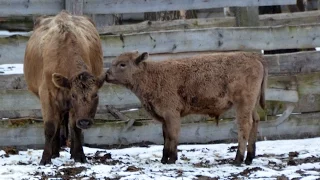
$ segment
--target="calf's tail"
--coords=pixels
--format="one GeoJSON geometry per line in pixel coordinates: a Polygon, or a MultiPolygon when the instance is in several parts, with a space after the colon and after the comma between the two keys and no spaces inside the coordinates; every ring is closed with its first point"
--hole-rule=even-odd
{"type": "Polygon", "coordinates": [[[265,109],[266,105],[265,98],[265,94],[267,86],[268,73],[268,69],[265,61],[262,61],[262,62],[264,69],[264,74],[263,79],[261,85],[260,95],[260,99],[259,102],[262,109],[265,109]]]}

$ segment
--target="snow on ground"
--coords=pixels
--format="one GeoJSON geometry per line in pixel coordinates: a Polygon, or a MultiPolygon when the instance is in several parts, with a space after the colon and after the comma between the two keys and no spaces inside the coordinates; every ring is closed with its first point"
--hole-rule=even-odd
{"type": "Polygon", "coordinates": [[[262,141],[257,143],[257,156],[252,165],[248,166],[243,164],[239,167],[230,164],[231,160],[235,157],[234,144],[187,145],[178,145],[179,160],[173,165],[164,165],[160,163],[163,146],[155,145],[147,147],[135,147],[123,149],[116,149],[108,150],[83,147],[89,163],[84,164],[76,163],[70,159],[69,149],[61,150],[59,158],[52,159],[53,165],[39,166],[42,150],[34,150],[20,151],[17,155],[6,154],[4,150],[0,151],[0,179],[46,179],[50,178],[59,179],[68,179],[72,178],[83,179],[167,179],[209,179],[209,177],[223,179],[273,179],[282,178],[310,180],[320,179],[320,138],[310,138],[312,139],[290,140],[262,141]]]}
{"type": "Polygon", "coordinates": [[[4,65],[0,65],[0,75],[18,74],[23,74],[23,64],[2,64],[4,65]]]}
{"type": "Polygon", "coordinates": [[[9,32],[11,31],[0,30],[0,37],[7,37],[15,35],[21,35],[25,36],[31,34],[31,32],[9,32]]]}

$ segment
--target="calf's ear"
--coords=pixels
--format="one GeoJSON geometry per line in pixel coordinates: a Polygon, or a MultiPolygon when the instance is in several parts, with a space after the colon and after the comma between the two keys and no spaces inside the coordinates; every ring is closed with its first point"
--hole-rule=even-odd
{"type": "Polygon", "coordinates": [[[52,76],[52,81],[56,87],[60,88],[71,89],[71,85],[68,79],[69,78],[67,78],[62,75],[58,73],[53,73],[52,76]]]}
{"type": "Polygon", "coordinates": [[[141,62],[147,59],[148,59],[149,55],[148,52],[144,52],[138,57],[137,57],[135,61],[136,65],[137,65],[141,62]]]}

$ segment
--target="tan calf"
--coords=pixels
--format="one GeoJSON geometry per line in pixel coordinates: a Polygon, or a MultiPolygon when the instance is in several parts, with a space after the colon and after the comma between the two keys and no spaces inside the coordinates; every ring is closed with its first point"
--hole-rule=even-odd
{"type": "Polygon", "coordinates": [[[137,95],[145,109],[156,119],[162,123],[163,130],[164,144],[162,163],[174,163],[177,159],[177,150],[178,138],[180,130],[180,118],[190,114],[207,114],[213,117],[217,117],[227,110],[234,106],[236,110],[236,117],[239,129],[238,138],[239,145],[235,160],[235,164],[239,165],[243,162],[246,146],[248,141],[248,152],[246,160],[246,164],[251,164],[255,154],[255,144],[259,117],[255,109],[257,101],[260,101],[260,106],[265,107],[265,87],[267,75],[267,69],[264,67],[261,55],[253,53],[239,52],[215,54],[191,57],[174,60],[172,59],[164,61],[145,61],[148,57],[148,53],[128,52],[120,55],[112,62],[112,66],[107,72],[106,81],[110,83],[120,84],[128,88],[137,95]]]}
{"type": "Polygon", "coordinates": [[[29,40],[26,48],[24,64],[24,73],[28,88],[32,92],[41,100],[42,114],[44,121],[45,146],[40,164],[44,165],[51,162],[51,158],[59,157],[60,141],[59,133],[60,131],[60,124],[65,124],[68,119],[71,132],[71,157],[78,162],[86,162],[81,143],[81,129],[87,129],[92,125],[98,103],[98,90],[102,85],[104,81],[102,61],[102,50],[99,35],[94,25],[88,18],[81,16],[73,16],[64,11],[57,15],[50,17],[41,17],[36,21],[33,33],[29,40]]]}

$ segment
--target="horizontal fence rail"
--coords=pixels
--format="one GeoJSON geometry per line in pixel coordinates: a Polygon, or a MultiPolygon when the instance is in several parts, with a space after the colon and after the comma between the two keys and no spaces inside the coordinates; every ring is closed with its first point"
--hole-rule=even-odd
{"type": "MultiPolygon", "coordinates": [[[[152,31],[168,30],[187,29],[199,29],[203,28],[224,27],[232,27],[236,26],[235,17],[218,17],[216,18],[208,18],[190,19],[167,21],[146,21],[141,23],[126,25],[120,25],[106,26],[102,28],[98,29],[101,34],[124,34],[141,32],[152,31]]],[[[319,23],[320,17],[320,11],[308,11],[306,12],[284,13],[259,15],[259,25],[262,26],[294,25],[319,23]]]]}
{"type": "MultiPolygon", "coordinates": [[[[289,76],[270,76],[268,82],[269,83],[268,88],[266,92],[266,99],[269,101],[278,101],[296,103],[299,101],[299,97],[313,95],[318,97],[320,93],[320,72],[314,72],[316,73],[304,74],[300,74],[289,76]]],[[[39,101],[35,96],[25,89],[16,90],[12,89],[5,89],[0,91],[0,111],[21,110],[25,110],[40,109],[40,105],[39,101]]],[[[136,96],[131,92],[127,89],[121,86],[106,83],[99,92],[100,102],[99,100],[100,106],[107,105],[123,106],[121,107],[129,106],[131,107],[136,104],[140,104],[140,102],[136,96]]],[[[319,108],[319,104],[315,107],[319,108]]]]}
{"type": "MultiPolygon", "coordinates": [[[[320,24],[310,24],[306,25],[279,26],[267,27],[240,27],[212,28],[181,30],[161,31],[116,35],[100,35],[104,56],[116,56],[127,51],[138,50],[141,52],[149,52],[150,54],[165,53],[193,52],[198,51],[221,51],[244,50],[268,50],[279,49],[302,48],[311,48],[320,46],[320,24]]],[[[30,37],[16,35],[14,36],[0,38],[0,64],[9,63],[20,63],[23,61],[26,44],[29,38],[30,37]]]]}
{"type": "MultiPolygon", "coordinates": [[[[180,0],[168,0],[164,1],[154,0],[107,0],[77,0],[76,4],[82,8],[83,5],[83,14],[102,14],[125,13],[151,12],[166,11],[180,10],[199,9],[203,9],[225,7],[233,6],[234,7],[260,6],[281,5],[296,4],[296,0],[243,0],[239,1],[229,0],[194,0],[190,1],[180,0]],[[80,6],[79,2],[84,3],[80,6]]],[[[72,8],[72,4],[71,6],[69,0],[22,0],[0,0],[0,17],[10,16],[12,15],[16,16],[33,15],[50,15],[55,14],[62,10],[67,6],[72,8]]]]}
{"type": "Polygon", "coordinates": [[[65,1],[63,0],[1,0],[0,3],[0,17],[17,16],[38,15],[50,15],[57,14],[57,13],[65,8],[65,1]]]}
{"type": "MultiPolygon", "coordinates": [[[[126,145],[134,143],[138,143],[149,142],[157,144],[163,144],[161,124],[154,121],[137,121],[132,127],[125,131],[124,130],[127,124],[124,122],[103,122],[95,121],[93,127],[84,131],[84,141],[85,145],[95,146],[112,145],[126,145]]],[[[303,114],[291,115],[288,120],[278,125],[276,120],[271,120],[260,122],[258,131],[258,139],[262,140],[267,139],[304,138],[305,137],[320,136],[319,113],[310,113],[308,114],[303,114]]],[[[43,123],[30,120],[5,120],[0,122],[0,133],[1,131],[0,142],[0,146],[11,146],[35,148],[43,148],[44,143],[43,128],[43,123]]],[[[218,141],[236,141],[237,137],[237,130],[235,121],[223,121],[217,126],[215,121],[206,121],[194,123],[185,123],[182,121],[179,143],[210,143],[218,141]]]]}
{"type": "MultiPolygon", "coordinates": [[[[100,34],[124,34],[141,32],[152,31],[168,30],[187,29],[198,29],[202,28],[223,27],[234,27],[236,24],[235,17],[217,17],[213,18],[184,19],[168,21],[147,21],[139,23],[127,25],[117,25],[97,27],[100,34]]],[[[271,14],[259,15],[259,25],[262,26],[291,25],[298,25],[302,23],[305,24],[319,23],[320,17],[320,10],[316,11],[312,11],[289,13],[271,14]]],[[[7,30],[32,31],[33,25],[32,19],[22,20],[23,19],[5,18],[0,22],[0,29],[7,30]]]]}
{"type": "Polygon", "coordinates": [[[260,6],[281,5],[297,4],[295,0],[243,0],[239,1],[229,0],[193,0],[189,1],[183,0],[167,0],[163,1],[155,0],[124,0],[120,1],[116,0],[84,0],[84,13],[91,14],[121,13],[127,13],[150,12],[168,11],[179,10],[202,9],[217,8],[233,6],[234,7],[260,6]]]}
{"type": "MultiPolygon", "coordinates": [[[[281,113],[286,109],[285,104],[289,102],[297,104],[294,112],[301,113],[307,113],[320,111],[320,104],[317,103],[320,99],[319,81],[320,77],[319,73],[320,69],[320,65],[319,60],[320,56],[320,52],[316,51],[311,52],[301,52],[284,54],[268,55],[263,56],[267,60],[269,71],[269,88],[267,92],[268,115],[273,115],[281,113]]],[[[0,104],[0,117],[14,118],[30,116],[35,117],[41,117],[39,101],[35,96],[26,90],[26,84],[23,75],[4,75],[0,77],[0,87],[1,91],[0,104]]],[[[97,117],[101,119],[115,119],[105,110],[104,104],[114,105],[118,108],[130,109],[131,108],[141,108],[140,103],[136,97],[128,90],[120,86],[105,84],[103,88],[100,92],[100,106],[97,117]]],[[[193,56],[210,53],[212,52],[196,52],[192,53],[162,54],[155,55],[151,55],[150,59],[157,61],[169,58],[180,58],[188,56],[193,56]]],[[[149,118],[142,110],[130,114],[136,118],[149,118]]],[[[235,115],[228,111],[222,118],[231,118],[235,115]]],[[[202,117],[199,119],[206,119],[202,117]]]]}

